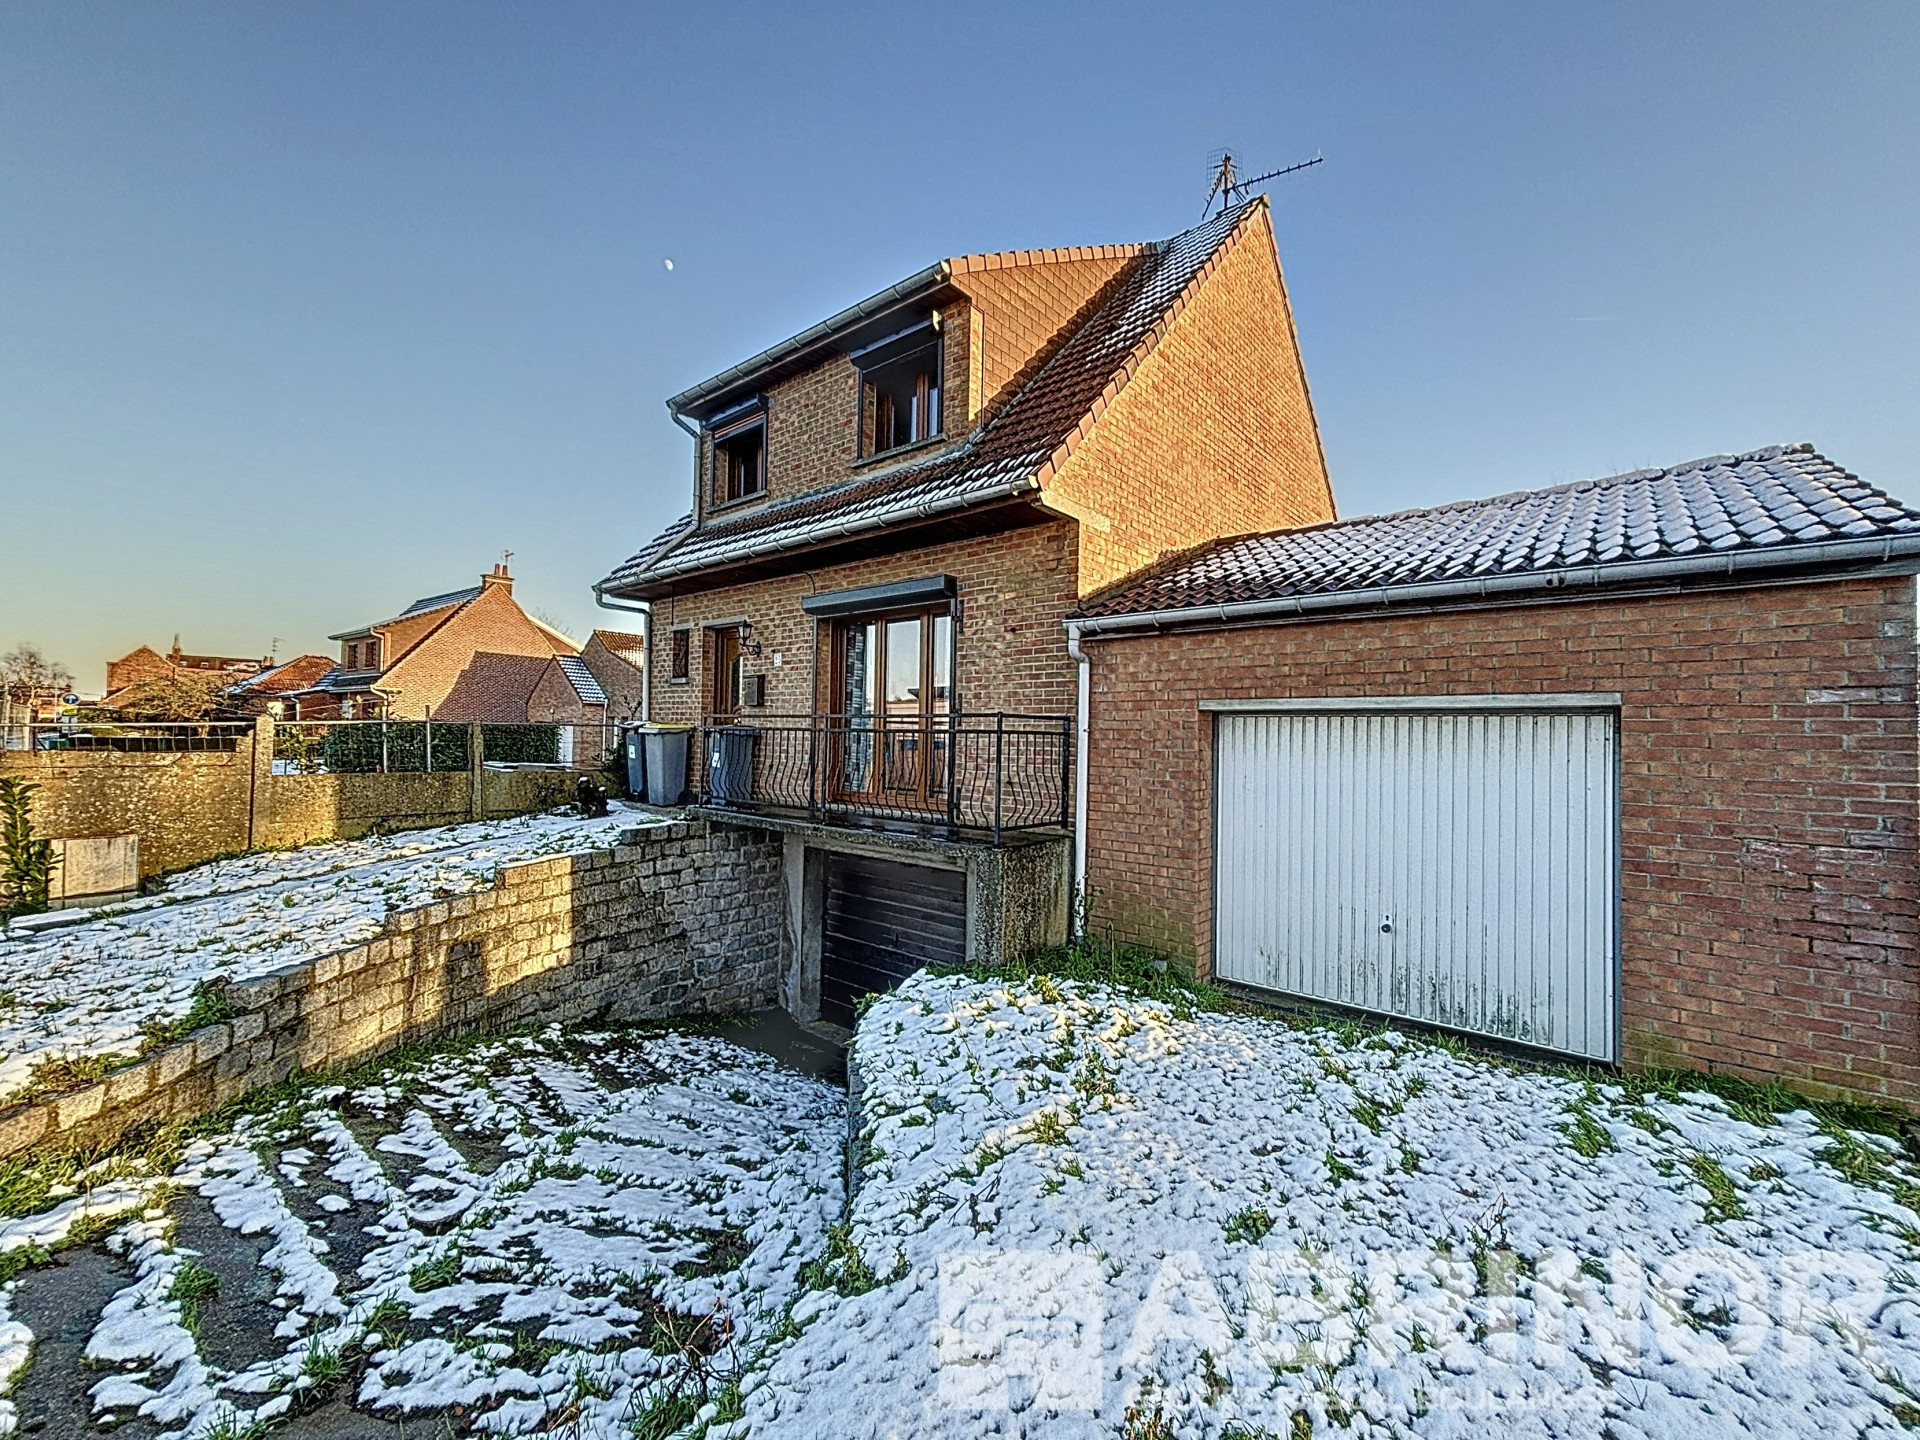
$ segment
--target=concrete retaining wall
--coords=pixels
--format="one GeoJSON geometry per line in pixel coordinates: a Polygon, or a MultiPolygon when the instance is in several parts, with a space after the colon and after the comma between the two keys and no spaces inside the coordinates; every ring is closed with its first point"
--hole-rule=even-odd
{"type": "Polygon", "coordinates": [[[782,948],[782,843],[778,834],[685,822],[645,829],[634,845],[509,867],[487,891],[392,915],[379,939],[238,984],[226,993],[240,1012],[81,1090],[0,1110],[0,1157],[29,1148],[70,1148],[110,1144],[137,1123],[187,1121],[294,1073],[363,1062],[408,1042],[533,1022],[630,1021],[674,1015],[771,1007],[778,1002],[782,948]]]}

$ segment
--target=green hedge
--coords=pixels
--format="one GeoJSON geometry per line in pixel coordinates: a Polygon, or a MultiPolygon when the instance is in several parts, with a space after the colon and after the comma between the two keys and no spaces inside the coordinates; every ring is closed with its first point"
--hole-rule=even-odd
{"type": "MultiPolygon", "coordinates": [[[[428,725],[424,722],[395,721],[327,727],[317,751],[318,768],[328,773],[376,773],[382,771],[383,733],[387,771],[420,772],[427,770],[428,725]]],[[[457,771],[469,768],[467,726],[442,724],[431,726],[431,768],[435,771],[457,771]]]]}

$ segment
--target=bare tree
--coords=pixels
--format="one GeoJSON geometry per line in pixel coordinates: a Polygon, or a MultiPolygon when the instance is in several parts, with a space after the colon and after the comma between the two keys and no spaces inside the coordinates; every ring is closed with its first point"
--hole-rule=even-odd
{"type": "Polygon", "coordinates": [[[17,697],[27,698],[37,691],[53,690],[68,691],[74,686],[74,676],[67,667],[48,658],[38,646],[30,642],[23,642],[13,650],[0,656],[0,678],[17,697]]]}

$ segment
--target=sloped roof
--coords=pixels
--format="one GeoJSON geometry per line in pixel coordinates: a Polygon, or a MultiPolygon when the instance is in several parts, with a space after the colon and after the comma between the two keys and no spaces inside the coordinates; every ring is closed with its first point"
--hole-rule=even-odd
{"type": "Polygon", "coordinates": [[[841,484],[772,502],[739,517],[693,529],[691,515],[675,522],[596,587],[610,591],[803,546],[855,532],[1035,492],[1038,474],[1084,424],[1137,349],[1169,318],[1188,289],[1262,199],[1256,197],[1166,241],[1145,247],[1104,303],[985,424],[954,446],[856,476],[841,484]]]}
{"type": "Polygon", "coordinates": [[[404,619],[443,608],[468,602],[479,597],[483,590],[484,586],[474,586],[455,591],[416,600],[394,619],[404,619]]]}
{"type": "Polygon", "coordinates": [[[479,597],[485,587],[474,586],[457,591],[422,598],[414,602],[397,615],[356,628],[331,635],[327,638],[338,640],[367,633],[385,625],[465,604],[479,597]]]}
{"type": "Polygon", "coordinates": [[[645,638],[638,634],[607,629],[594,629],[592,636],[599,639],[606,648],[616,654],[627,652],[645,654],[645,638]]]}
{"type": "Polygon", "coordinates": [[[1883,541],[1920,552],[1920,514],[1802,443],[1484,499],[1207,542],[1089,598],[1078,613],[1086,617],[1122,616],[1304,597],[1352,596],[1359,605],[1389,601],[1396,589],[1479,580],[1554,576],[1577,570],[1604,581],[1610,568],[1691,557],[1770,556],[1784,564],[1814,562],[1829,553],[1808,548],[1842,541],[1883,541]]]}
{"type": "Polygon", "coordinates": [[[349,670],[342,666],[336,665],[304,689],[287,693],[309,694],[314,693],[347,694],[369,690],[380,677],[381,672],[377,670],[349,670]]]}
{"type": "Polygon", "coordinates": [[[310,654],[303,654],[246,678],[231,687],[234,693],[261,691],[272,693],[290,693],[309,684],[320,682],[338,668],[330,657],[310,654]]]}
{"type": "Polygon", "coordinates": [[[555,655],[554,660],[570,683],[582,704],[605,705],[609,699],[597,679],[588,668],[584,661],[575,655],[555,655]]]}

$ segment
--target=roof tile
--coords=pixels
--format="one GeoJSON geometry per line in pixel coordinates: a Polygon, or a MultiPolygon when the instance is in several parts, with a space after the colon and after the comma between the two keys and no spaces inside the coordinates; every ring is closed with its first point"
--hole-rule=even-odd
{"type": "Polygon", "coordinates": [[[1084,616],[1121,615],[1312,595],[1333,595],[1479,576],[1534,573],[1713,552],[1768,549],[1859,538],[1920,536],[1920,514],[1836,465],[1806,444],[1773,448],[1435,508],[1364,517],[1314,527],[1221,539],[1185,552],[1089,599],[1080,612],[1084,616]]]}

